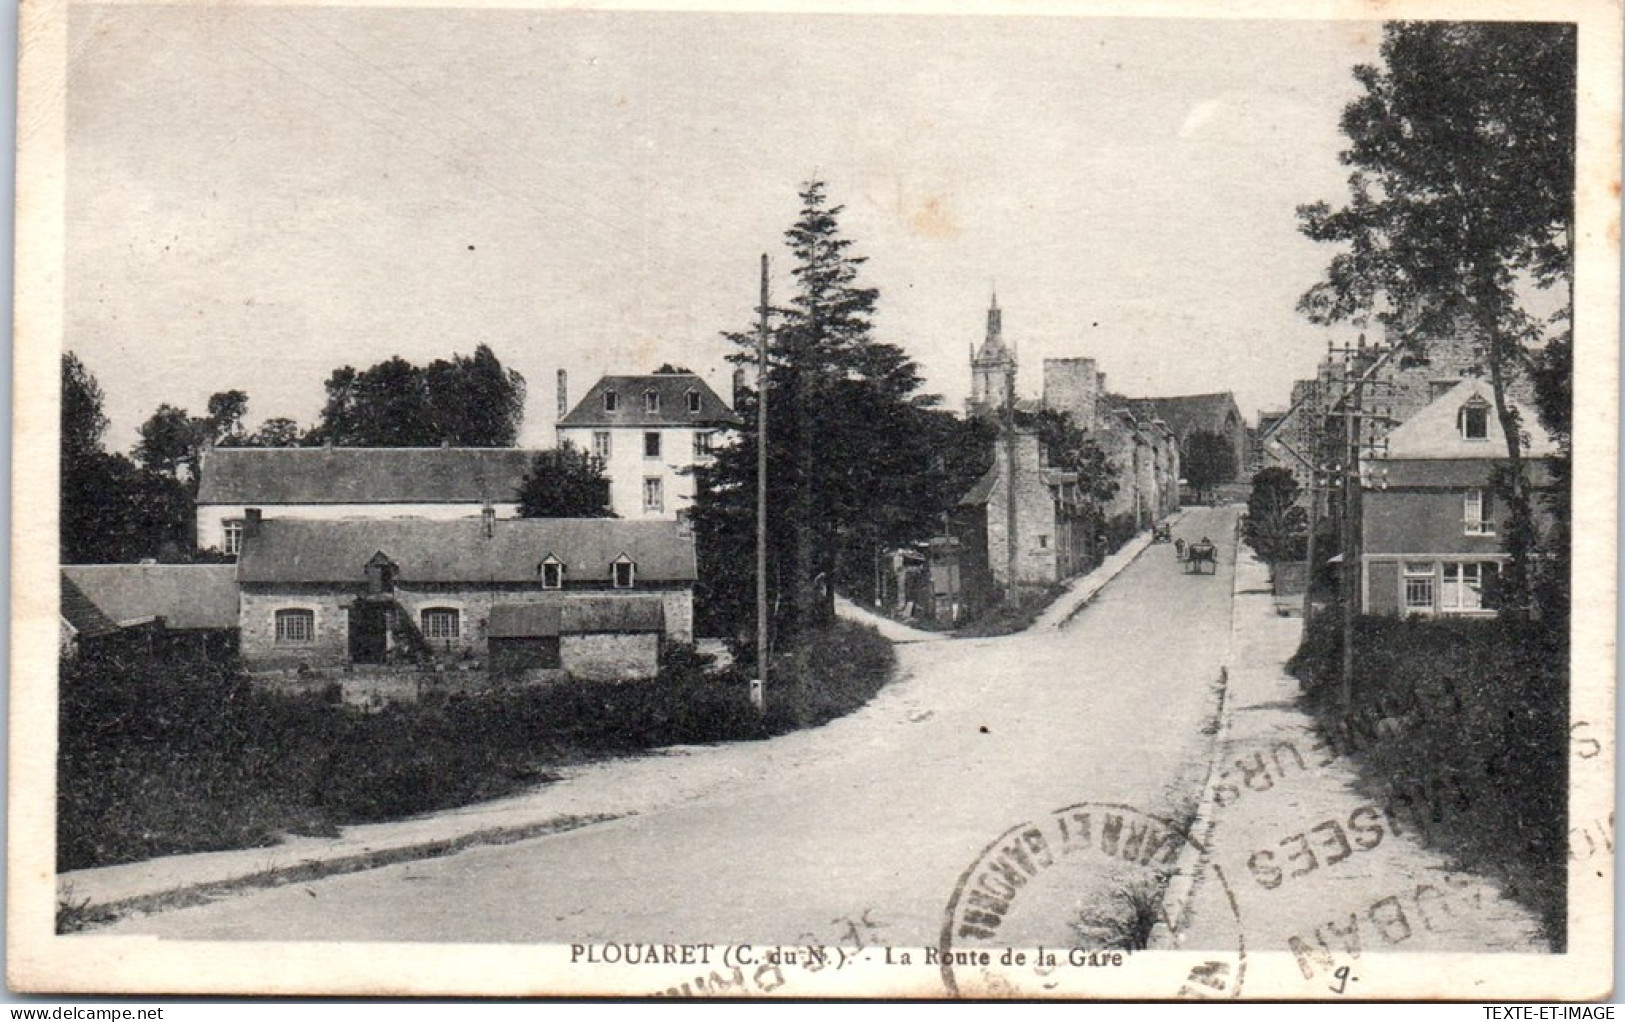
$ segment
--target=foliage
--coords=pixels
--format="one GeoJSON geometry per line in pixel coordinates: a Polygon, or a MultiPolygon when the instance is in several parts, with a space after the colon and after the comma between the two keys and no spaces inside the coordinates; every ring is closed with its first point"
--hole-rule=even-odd
{"type": "MultiPolygon", "coordinates": [[[[800,631],[823,629],[834,620],[833,596],[837,583],[865,585],[877,550],[920,542],[939,529],[942,515],[986,467],[985,427],[968,425],[930,407],[935,400],[917,393],[921,382],[917,367],[898,346],[875,339],[871,321],[879,292],[857,284],[863,258],[852,254],[838,226],[842,207],[829,205],[822,182],[811,182],[801,190],[802,212],[787,233],[795,288],[788,304],[771,310],[768,370],[768,570],[775,641],[789,644],[800,631]]],[[[711,464],[698,469],[694,519],[701,562],[701,609],[710,626],[735,637],[753,633],[757,461],[756,392],[746,391],[737,410],[745,420],[736,443],[720,448],[711,464]]],[[[741,349],[732,362],[755,366],[757,337],[751,330],[725,335],[741,349]]]]}
{"type": "Polygon", "coordinates": [[[1358,759],[1364,786],[1406,827],[1471,870],[1494,876],[1508,893],[1538,914],[1557,951],[1563,947],[1566,915],[1569,723],[1567,671],[1561,636],[1536,623],[1474,619],[1437,620],[1363,617],[1357,620],[1353,706],[1345,714],[1338,697],[1342,627],[1332,614],[1314,623],[1307,640],[1287,668],[1304,683],[1309,703],[1330,748],[1358,759]]]}
{"type": "Polygon", "coordinates": [[[172,475],[141,468],[124,455],[108,454],[101,445],[108,421],[102,411],[103,390],[77,357],[67,352],[62,359],[62,424],[60,458],[59,559],[64,563],[106,563],[135,561],[144,558],[176,559],[191,548],[192,504],[190,491],[172,475]]]}
{"type": "Polygon", "coordinates": [[[234,663],[155,659],[138,651],[94,651],[63,666],[59,688],[57,868],[69,870],[177,853],[272,844],[286,833],[333,833],[335,826],[438,810],[512,793],[553,780],[564,765],[668,745],[755,739],[820,724],[861,706],[890,679],[894,661],[890,644],[871,630],[840,621],[833,630],[805,636],[801,652],[776,665],[765,718],[750,705],[748,684],[739,673],[716,675],[709,659],[683,646],[668,651],[661,676],[649,683],[545,685],[436,696],[367,713],[320,692],[298,695],[272,692],[250,681],[234,663]]]}
{"type": "Polygon", "coordinates": [[[1198,500],[1208,499],[1214,486],[1234,478],[1237,470],[1233,446],[1222,434],[1199,429],[1189,435],[1181,452],[1181,468],[1186,481],[1195,490],[1198,500]]]}
{"type": "Polygon", "coordinates": [[[566,443],[558,447],[538,452],[522,483],[518,496],[520,516],[528,518],[584,518],[615,517],[610,508],[610,482],[605,474],[603,459],[566,443]]]}
{"type": "Polygon", "coordinates": [[[1301,491],[1296,479],[1288,469],[1270,466],[1253,475],[1244,534],[1245,541],[1261,558],[1272,566],[1284,561],[1301,560],[1305,556],[1308,522],[1307,510],[1297,504],[1301,491]]]}
{"type": "Polygon", "coordinates": [[[305,432],[294,419],[283,417],[274,417],[263,421],[256,430],[242,438],[240,442],[242,446],[263,447],[296,447],[306,445],[305,432]]]}
{"type": "Polygon", "coordinates": [[[1320,282],[1303,295],[1299,308],[1317,322],[1364,321],[1375,315],[1418,355],[1425,354],[1427,339],[1467,329],[1483,343],[1511,470],[1506,547],[1511,559],[1503,581],[1512,617],[1527,612],[1529,559],[1537,539],[1529,503],[1516,409],[1506,400],[1507,378],[1523,366],[1550,326],[1569,322],[1572,299],[1544,324],[1526,310],[1522,292],[1569,282],[1572,276],[1576,69],[1575,26],[1555,23],[1405,22],[1385,26],[1381,66],[1354,69],[1364,93],[1346,108],[1341,125],[1351,144],[1341,157],[1352,168],[1350,204],[1335,211],[1325,202],[1299,207],[1302,231],[1313,240],[1343,245],[1320,282]]]}
{"type": "Polygon", "coordinates": [[[1027,425],[1035,429],[1051,466],[1077,476],[1079,496],[1098,520],[1119,489],[1118,471],[1099,444],[1083,429],[1074,423],[1069,412],[1045,408],[1030,416],[1018,416],[1018,425],[1027,425]]]}
{"type": "Polygon", "coordinates": [[[185,479],[194,489],[200,473],[203,453],[211,445],[241,444],[246,437],[241,423],[248,409],[248,396],[239,389],[212,394],[207,401],[208,415],[195,418],[185,409],[164,403],[141,425],[135,456],[145,469],[185,479]]]}
{"type": "Polygon", "coordinates": [[[480,344],[472,356],[454,355],[451,360],[437,360],[422,368],[396,356],[360,371],[349,365],[334,370],[325,384],[326,400],[313,436],[316,440],[343,446],[436,446],[444,442],[460,446],[483,447],[514,446],[524,414],[525,381],[517,371],[504,369],[488,346],[480,344]]]}

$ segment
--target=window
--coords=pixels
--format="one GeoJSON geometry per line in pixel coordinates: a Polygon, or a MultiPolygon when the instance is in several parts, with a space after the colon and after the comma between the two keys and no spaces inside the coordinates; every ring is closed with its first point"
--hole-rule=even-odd
{"type": "Polygon", "coordinates": [[[448,640],[460,638],[460,612],[453,608],[427,608],[421,611],[421,630],[426,638],[432,640],[448,640]]]}
{"type": "Polygon", "coordinates": [[[1466,612],[1486,609],[1484,590],[1486,582],[1495,576],[1497,565],[1492,562],[1444,563],[1440,610],[1466,612]]]}
{"type": "Polygon", "coordinates": [[[557,557],[550,554],[540,563],[539,567],[543,589],[562,589],[564,567],[557,557]]]}
{"type": "Polygon", "coordinates": [[[223,544],[223,552],[229,555],[236,555],[240,553],[243,530],[243,522],[239,519],[224,521],[223,526],[224,537],[223,544]]]}
{"type": "Polygon", "coordinates": [[[1464,438],[1470,440],[1484,440],[1488,438],[1487,430],[1489,406],[1482,398],[1475,398],[1462,406],[1458,413],[1458,429],[1464,438]]]}
{"type": "Polygon", "coordinates": [[[643,507],[646,512],[663,512],[663,486],[662,479],[658,477],[648,477],[643,480],[643,507]]]}
{"type": "Polygon", "coordinates": [[[657,432],[644,432],[644,457],[649,458],[661,458],[661,434],[657,432]]]}
{"type": "Polygon", "coordinates": [[[1435,609],[1435,571],[1433,562],[1405,562],[1403,585],[1404,608],[1408,611],[1430,613],[1435,609]]]}
{"type": "Polygon", "coordinates": [[[661,409],[660,393],[654,390],[649,390],[644,393],[644,402],[645,412],[649,414],[658,414],[661,409]]]}
{"type": "Polygon", "coordinates": [[[1040,534],[1038,537],[1038,544],[1041,549],[1047,549],[1049,545],[1049,536],[1046,534],[1040,534]]]}
{"type": "Polygon", "coordinates": [[[592,443],[593,454],[597,457],[607,461],[611,454],[611,438],[612,434],[608,431],[594,431],[592,443]]]}
{"type": "Polygon", "coordinates": [[[612,413],[618,411],[618,394],[615,390],[611,389],[603,392],[603,411],[612,413]]]}
{"type": "Polygon", "coordinates": [[[612,565],[612,575],[614,588],[633,588],[635,580],[635,563],[623,553],[612,565]]]}
{"type": "Polygon", "coordinates": [[[712,434],[708,431],[696,431],[693,436],[693,454],[696,459],[708,458],[712,453],[712,434]]]}
{"type": "Polygon", "coordinates": [[[686,392],[687,409],[690,414],[698,414],[701,410],[701,398],[699,392],[691,389],[686,392]]]}
{"type": "Polygon", "coordinates": [[[275,626],[275,641],[279,643],[309,643],[314,641],[314,611],[309,609],[285,609],[276,611],[274,616],[275,626]]]}
{"type": "Polygon", "coordinates": [[[1463,501],[1464,534],[1468,535],[1495,536],[1495,526],[1493,518],[1491,495],[1482,489],[1474,489],[1466,492],[1463,501]]]}

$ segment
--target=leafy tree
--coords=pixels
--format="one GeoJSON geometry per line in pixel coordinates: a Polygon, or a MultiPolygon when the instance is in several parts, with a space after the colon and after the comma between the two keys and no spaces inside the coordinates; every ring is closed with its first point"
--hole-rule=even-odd
{"type": "Polygon", "coordinates": [[[1244,537],[1248,545],[1269,564],[1272,572],[1279,563],[1305,557],[1308,523],[1307,510],[1297,504],[1302,489],[1289,469],[1278,467],[1261,469],[1252,478],[1244,537]]]}
{"type": "Polygon", "coordinates": [[[1214,486],[1234,478],[1236,469],[1233,445],[1222,434],[1199,429],[1190,434],[1181,452],[1181,466],[1187,482],[1195,490],[1198,501],[1209,499],[1214,486]]]}
{"type": "Polygon", "coordinates": [[[165,473],[177,478],[185,471],[194,471],[204,432],[200,422],[194,418],[184,409],[164,403],[139,428],[139,440],[135,450],[136,457],[142,466],[150,471],[165,473]]]}
{"type": "Polygon", "coordinates": [[[667,361],[654,371],[654,375],[689,375],[693,371],[683,366],[677,366],[667,361]]]}
{"type": "Polygon", "coordinates": [[[1426,341],[1466,327],[1483,343],[1497,417],[1507,438],[1509,523],[1504,542],[1511,559],[1501,580],[1504,605],[1514,617],[1528,612],[1529,559],[1536,542],[1516,409],[1506,398],[1509,377],[1523,367],[1550,329],[1569,322],[1569,303],[1545,323],[1527,311],[1521,292],[1572,280],[1576,72],[1576,33],[1573,25],[1551,23],[1403,22],[1385,26],[1381,67],[1359,66],[1353,73],[1365,92],[1345,109],[1341,126],[1351,145],[1341,156],[1351,168],[1349,205],[1334,210],[1325,202],[1299,207],[1300,227],[1309,238],[1345,246],[1331,261],[1324,279],[1301,298],[1300,309],[1316,322],[1381,320],[1417,355],[1425,355],[1426,341]]]}
{"type": "Polygon", "coordinates": [[[294,419],[283,417],[276,417],[263,421],[259,427],[242,440],[243,446],[262,447],[296,447],[304,445],[306,440],[305,432],[294,419]]]}
{"type": "Polygon", "coordinates": [[[1092,437],[1073,422],[1070,413],[1048,408],[1037,411],[1031,418],[1031,425],[1037,432],[1051,465],[1059,469],[1077,475],[1079,494],[1097,518],[1102,518],[1106,507],[1119,490],[1118,471],[1106,453],[1092,437]]]}
{"type": "Polygon", "coordinates": [[[462,446],[514,446],[522,420],[526,381],[516,371],[504,369],[489,347],[481,343],[472,356],[455,355],[420,368],[397,355],[360,372],[350,365],[334,370],[326,382],[326,401],[314,434],[319,440],[345,446],[435,446],[446,441],[462,446]]]}
{"type": "Polygon", "coordinates": [[[190,548],[192,501],[188,489],[171,474],[140,468],[126,456],[106,453],[101,442],[108,422],[102,410],[103,391],[78,358],[69,352],[62,359],[62,426],[60,461],[59,555],[62,563],[105,563],[133,561],[146,557],[183,557],[190,548]]]}
{"type": "MultiPolygon", "coordinates": [[[[930,407],[935,399],[916,393],[921,382],[917,367],[898,346],[874,339],[871,320],[879,293],[856,282],[864,259],[853,254],[838,225],[842,207],[829,204],[822,181],[803,185],[801,213],[785,236],[791,254],[794,289],[787,305],[772,309],[767,372],[769,406],[768,459],[769,575],[775,642],[783,642],[833,622],[835,584],[867,575],[877,548],[921,540],[940,527],[940,514],[953,504],[940,493],[957,485],[966,466],[935,457],[943,450],[931,447],[958,429],[930,407]]],[[[753,592],[758,393],[747,389],[737,409],[746,421],[736,443],[720,448],[712,463],[699,469],[694,515],[702,567],[701,601],[713,627],[738,635],[751,631],[753,592]]],[[[725,335],[742,349],[730,359],[740,365],[756,365],[757,334],[749,330],[725,335]]]]}
{"type": "Polygon", "coordinates": [[[244,433],[243,420],[248,410],[248,395],[240,390],[230,390],[211,395],[207,403],[207,426],[213,443],[225,445],[240,441],[244,433]]]}
{"type": "Polygon", "coordinates": [[[518,496],[521,516],[528,518],[588,518],[615,517],[610,509],[609,479],[605,476],[603,459],[567,443],[538,453],[522,483],[518,496]]]}

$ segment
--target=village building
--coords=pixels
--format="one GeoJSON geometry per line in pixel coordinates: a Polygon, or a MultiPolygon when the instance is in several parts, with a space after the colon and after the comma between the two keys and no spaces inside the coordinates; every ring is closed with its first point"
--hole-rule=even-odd
{"type": "Polygon", "coordinates": [[[569,405],[566,372],[559,370],[557,390],[558,414],[556,433],[559,445],[567,443],[601,458],[610,484],[610,507],[621,519],[672,520],[689,510],[695,495],[694,467],[710,463],[714,447],[726,441],[726,431],[742,421],[697,374],[686,372],[605,376],[599,379],[573,408],[569,405]]]}
{"type": "Polygon", "coordinates": [[[60,568],[61,638],[58,651],[69,658],[94,647],[119,643],[122,648],[136,647],[155,654],[214,659],[226,658],[236,651],[239,604],[235,565],[228,564],[126,564],[64,565],[60,568]]]}
{"type": "Polygon", "coordinates": [[[617,680],[653,676],[662,644],[693,640],[694,538],[682,522],[606,519],[503,519],[489,511],[477,518],[440,521],[413,519],[325,521],[264,518],[249,510],[237,570],[241,596],[240,631],[243,658],[252,668],[327,667],[363,664],[475,661],[510,670],[556,669],[582,679],[617,680]]]}
{"type": "MultiPolygon", "coordinates": [[[[1495,413],[1491,388],[1485,380],[1471,378],[1459,380],[1386,436],[1386,447],[1361,465],[1360,598],[1365,613],[1395,615],[1487,615],[1495,611],[1487,596],[1507,555],[1502,550],[1506,514],[1491,479],[1497,469],[1508,464],[1505,436],[1495,413]]],[[[1550,458],[1559,451],[1532,408],[1514,401],[1526,439],[1526,475],[1535,490],[1551,484],[1550,458]]],[[[1532,502],[1539,517],[1542,503],[1537,495],[1532,502]]]]}
{"type": "Polygon", "coordinates": [[[1220,482],[1233,482],[1242,476],[1251,463],[1249,451],[1249,431],[1231,391],[1207,394],[1128,399],[1127,406],[1138,418],[1161,421],[1173,434],[1184,458],[1189,459],[1191,437],[1199,432],[1213,433],[1223,438],[1231,453],[1230,470],[1220,482]]]}
{"type": "Polygon", "coordinates": [[[518,492],[539,451],[515,448],[362,448],[328,447],[280,448],[216,447],[204,453],[196,502],[196,546],[234,555],[240,551],[247,510],[255,507],[267,518],[328,520],[414,518],[437,520],[477,519],[487,506],[501,518],[518,517],[518,492]]]}

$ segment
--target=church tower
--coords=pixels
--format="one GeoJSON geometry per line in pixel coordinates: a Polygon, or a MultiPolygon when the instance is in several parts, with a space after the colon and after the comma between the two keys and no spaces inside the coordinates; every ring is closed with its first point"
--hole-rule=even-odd
{"type": "Polygon", "coordinates": [[[1002,315],[994,293],[987,315],[986,337],[979,350],[971,352],[972,392],[967,402],[967,413],[972,414],[993,414],[1003,409],[1010,387],[1014,381],[1017,366],[1014,350],[1004,344],[1002,337],[1002,315]]]}

